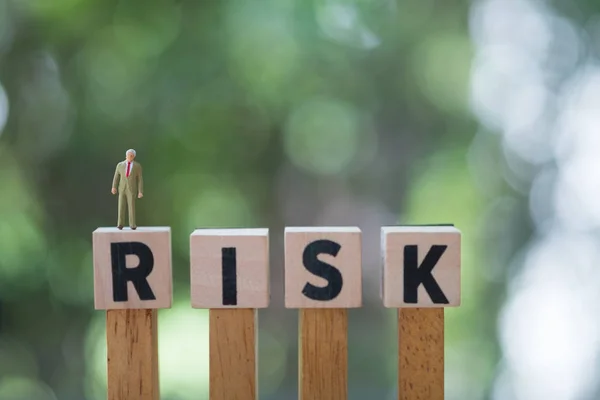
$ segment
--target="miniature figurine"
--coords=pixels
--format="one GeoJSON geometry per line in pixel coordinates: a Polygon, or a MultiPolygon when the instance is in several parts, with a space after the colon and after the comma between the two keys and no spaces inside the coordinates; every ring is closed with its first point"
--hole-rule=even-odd
{"type": "Polygon", "coordinates": [[[118,186],[118,218],[117,229],[122,230],[125,223],[125,213],[127,208],[129,219],[129,225],[132,230],[136,230],[135,207],[136,198],[143,198],[143,184],[142,167],[139,163],[134,161],[137,152],[133,149],[126,150],[126,160],[117,164],[113,180],[111,193],[116,195],[118,186]]]}

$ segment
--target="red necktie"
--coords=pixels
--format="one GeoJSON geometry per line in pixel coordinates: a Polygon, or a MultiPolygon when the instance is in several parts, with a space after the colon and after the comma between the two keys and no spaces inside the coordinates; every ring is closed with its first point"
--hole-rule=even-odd
{"type": "Polygon", "coordinates": [[[130,170],[131,162],[128,162],[127,167],[126,173],[126,177],[129,177],[130,173],[130,170]]]}

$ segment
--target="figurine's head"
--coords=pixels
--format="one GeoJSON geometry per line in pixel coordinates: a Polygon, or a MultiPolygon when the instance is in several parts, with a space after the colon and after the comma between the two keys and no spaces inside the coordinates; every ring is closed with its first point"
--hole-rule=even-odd
{"type": "Polygon", "coordinates": [[[130,149],[126,151],[126,160],[130,162],[133,161],[136,156],[136,152],[134,149],[130,149]]]}

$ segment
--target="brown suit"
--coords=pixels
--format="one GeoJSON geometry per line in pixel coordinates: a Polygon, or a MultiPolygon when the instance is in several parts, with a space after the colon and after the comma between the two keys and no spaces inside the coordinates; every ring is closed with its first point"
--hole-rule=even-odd
{"type": "Polygon", "coordinates": [[[125,226],[125,213],[127,208],[129,216],[129,227],[136,227],[135,214],[135,203],[138,193],[143,194],[143,186],[142,165],[133,160],[129,177],[126,177],[127,161],[121,161],[116,167],[112,187],[118,189],[118,226],[125,226]]]}

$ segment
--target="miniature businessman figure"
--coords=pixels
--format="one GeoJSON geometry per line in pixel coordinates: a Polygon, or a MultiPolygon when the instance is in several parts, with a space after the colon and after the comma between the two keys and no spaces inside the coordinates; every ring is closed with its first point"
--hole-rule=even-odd
{"type": "Polygon", "coordinates": [[[142,168],[140,164],[134,161],[136,154],[135,150],[130,149],[126,151],[126,160],[117,164],[113,180],[111,194],[118,194],[118,221],[117,228],[121,230],[125,224],[125,212],[128,211],[129,221],[129,225],[132,230],[136,230],[135,207],[136,198],[143,198],[143,185],[142,168]]]}

